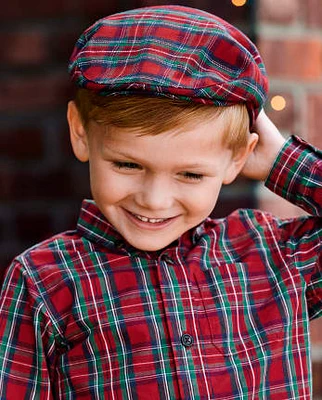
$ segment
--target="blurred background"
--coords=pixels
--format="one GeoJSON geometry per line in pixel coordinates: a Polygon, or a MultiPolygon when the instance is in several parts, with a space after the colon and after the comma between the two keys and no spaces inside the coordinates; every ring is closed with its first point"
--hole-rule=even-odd
{"type": "MultiPolygon", "coordinates": [[[[266,109],[269,115],[287,137],[294,132],[322,149],[322,136],[318,129],[322,124],[322,0],[188,0],[184,1],[130,0],[57,0],[53,1],[33,0],[11,0],[1,7],[0,22],[1,51],[0,58],[0,276],[14,256],[33,244],[60,231],[74,229],[81,200],[90,197],[87,167],[74,159],[69,142],[66,118],[66,103],[73,96],[67,73],[68,59],[76,40],[83,30],[97,19],[112,13],[143,6],[165,4],[179,4],[199,8],[221,16],[244,31],[258,46],[265,62],[270,79],[270,94],[266,109]]],[[[270,193],[263,186],[244,179],[240,179],[224,190],[214,212],[214,216],[224,216],[237,207],[259,207],[283,217],[287,217],[301,214],[300,210],[270,193]]],[[[314,378],[314,399],[322,399],[322,322],[312,322],[314,378]]]]}

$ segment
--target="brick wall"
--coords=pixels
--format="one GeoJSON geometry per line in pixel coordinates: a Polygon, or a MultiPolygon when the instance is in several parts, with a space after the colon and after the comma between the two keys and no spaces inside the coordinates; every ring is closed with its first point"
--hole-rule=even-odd
{"type": "MultiPolygon", "coordinates": [[[[271,98],[275,95],[282,95],[286,100],[286,108],[279,112],[268,107],[269,115],[285,134],[296,133],[322,149],[322,135],[320,131],[322,124],[322,15],[321,0],[260,0],[258,14],[258,44],[269,74],[271,87],[271,98]]],[[[314,364],[314,388],[315,398],[322,398],[322,319],[311,322],[313,347],[312,356],[314,364]]],[[[302,214],[300,210],[279,199],[260,187],[258,193],[261,207],[281,216],[289,216],[302,214]]]]}

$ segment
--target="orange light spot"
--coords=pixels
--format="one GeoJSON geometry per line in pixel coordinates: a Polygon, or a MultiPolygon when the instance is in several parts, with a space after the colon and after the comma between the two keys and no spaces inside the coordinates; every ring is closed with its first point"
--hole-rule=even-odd
{"type": "Polygon", "coordinates": [[[232,4],[237,7],[240,7],[245,5],[247,1],[248,0],[231,0],[232,4]]]}
{"type": "Polygon", "coordinates": [[[281,111],[285,109],[286,105],[286,101],[284,97],[279,95],[275,95],[271,100],[271,107],[276,111],[281,111]]]}

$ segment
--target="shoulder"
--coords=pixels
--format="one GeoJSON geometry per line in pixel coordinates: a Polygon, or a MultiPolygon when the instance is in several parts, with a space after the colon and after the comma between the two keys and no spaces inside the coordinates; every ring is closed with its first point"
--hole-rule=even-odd
{"type": "Polygon", "coordinates": [[[59,264],[59,258],[58,256],[60,252],[69,249],[76,248],[74,245],[82,239],[76,231],[66,231],[55,235],[39,243],[38,243],[26,250],[15,258],[14,262],[15,261],[27,267],[27,269],[37,268],[41,268],[42,266],[54,264],[59,264]]]}
{"type": "Polygon", "coordinates": [[[209,218],[205,222],[206,231],[211,232],[211,230],[223,230],[231,238],[241,238],[245,235],[260,233],[267,230],[277,229],[281,221],[276,217],[273,214],[256,209],[246,209],[238,209],[233,212],[224,218],[216,219],[209,218]]]}
{"type": "Polygon", "coordinates": [[[77,249],[83,244],[83,238],[79,235],[77,231],[67,231],[55,235],[37,244],[26,250],[15,258],[7,270],[5,275],[5,279],[14,272],[17,276],[20,275],[32,286],[37,286],[38,290],[42,291],[46,285],[51,286],[60,281],[65,279],[66,259],[72,261],[77,253],[77,249]],[[68,253],[68,257],[63,255],[68,253]]]}
{"type": "Polygon", "coordinates": [[[21,293],[30,303],[41,305],[43,311],[53,322],[59,315],[62,322],[64,313],[72,307],[74,295],[72,282],[74,279],[72,272],[78,249],[84,245],[82,236],[76,231],[68,231],[57,234],[46,240],[31,247],[15,258],[7,270],[4,279],[3,297],[5,296],[6,290],[6,286],[12,288],[18,285],[21,289],[21,293]]]}
{"type": "Polygon", "coordinates": [[[300,238],[304,235],[309,235],[317,232],[321,221],[318,218],[305,215],[298,217],[283,219],[277,217],[270,213],[256,209],[239,209],[224,218],[218,219],[209,219],[205,221],[205,234],[210,236],[214,242],[222,246],[230,247],[244,251],[249,251],[253,248],[260,249],[274,249],[278,245],[281,249],[295,240],[300,238]]]}
{"type": "Polygon", "coordinates": [[[222,245],[243,251],[249,251],[253,248],[260,249],[267,251],[279,247],[281,249],[288,247],[296,248],[299,243],[314,243],[321,246],[322,229],[321,224],[321,218],[308,215],[304,215],[292,218],[279,218],[270,213],[255,209],[238,209],[226,217],[221,219],[208,219],[205,223],[205,233],[212,237],[214,243],[218,242],[222,245]]]}

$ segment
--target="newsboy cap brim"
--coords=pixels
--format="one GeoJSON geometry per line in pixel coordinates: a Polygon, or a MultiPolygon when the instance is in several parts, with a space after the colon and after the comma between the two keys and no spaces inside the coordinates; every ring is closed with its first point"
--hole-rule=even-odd
{"type": "Polygon", "coordinates": [[[74,83],[79,87],[95,91],[102,95],[138,95],[159,96],[219,106],[228,106],[242,102],[247,106],[252,126],[267,97],[268,83],[264,66],[256,46],[240,30],[218,17],[206,12],[192,8],[180,6],[153,6],[119,13],[100,19],[85,31],[77,41],[69,62],[69,72],[74,83]]]}

